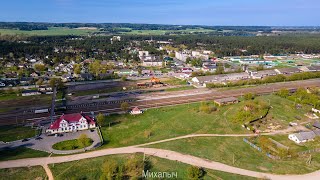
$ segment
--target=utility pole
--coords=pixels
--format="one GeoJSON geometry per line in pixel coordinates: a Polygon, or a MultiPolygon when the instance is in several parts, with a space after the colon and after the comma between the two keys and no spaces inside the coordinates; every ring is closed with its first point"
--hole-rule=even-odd
{"type": "Polygon", "coordinates": [[[52,124],[54,120],[53,121],[53,117],[55,113],[54,111],[55,107],[55,103],[57,90],[57,86],[54,86],[53,89],[52,100],[51,105],[50,118],[51,124],[52,124]]]}

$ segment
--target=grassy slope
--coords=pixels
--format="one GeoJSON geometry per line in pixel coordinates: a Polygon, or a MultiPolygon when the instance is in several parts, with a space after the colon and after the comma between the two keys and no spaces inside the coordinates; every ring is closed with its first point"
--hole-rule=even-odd
{"type": "Polygon", "coordinates": [[[149,146],[150,147],[158,148],[167,149],[180,152],[215,161],[221,162],[225,164],[251,170],[271,173],[284,174],[298,174],[312,172],[316,170],[320,169],[320,155],[316,155],[312,156],[313,159],[311,165],[306,165],[306,158],[301,158],[290,160],[272,160],[262,153],[256,150],[244,142],[242,137],[210,137],[208,138],[193,138],[158,144],[149,146]],[[233,165],[233,154],[235,155],[236,163],[233,165]]]}
{"type": "Polygon", "coordinates": [[[198,112],[199,107],[199,103],[194,104],[186,105],[181,105],[155,109],[150,109],[144,112],[144,114],[138,116],[126,115],[118,115],[107,117],[118,123],[110,127],[102,127],[102,134],[107,142],[104,146],[109,147],[115,147],[132,145],[155,141],[179,136],[194,133],[247,133],[240,125],[229,122],[231,121],[226,120],[223,114],[231,107],[223,107],[218,110],[220,111],[209,114],[198,112]],[[144,131],[151,131],[152,135],[149,139],[144,136],[144,131]]]}
{"type": "Polygon", "coordinates": [[[11,149],[4,149],[0,151],[0,161],[11,160],[27,158],[41,157],[45,157],[49,155],[48,153],[40,151],[38,151],[31,149],[23,147],[19,147],[21,148],[11,149]]]}
{"type": "Polygon", "coordinates": [[[9,179],[25,180],[30,179],[46,179],[47,177],[47,176],[44,169],[40,166],[36,166],[34,167],[16,168],[4,169],[0,169],[0,179],[4,179],[2,180],[9,179]]]}
{"type": "MultiPolygon", "coordinates": [[[[134,155],[115,155],[117,156],[107,156],[96,158],[88,159],[60,164],[50,165],[54,176],[56,180],[63,179],[68,179],[72,177],[76,179],[99,179],[102,174],[101,169],[103,162],[113,159],[123,165],[127,159],[134,155]]],[[[174,161],[171,161],[154,157],[148,157],[151,162],[152,167],[151,170],[153,172],[163,171],[168,172],[178,172],[178,179],[187,179],[187,170],[190,166],[185,164],[174,161]]],[[[226,173],[217,171],[207,170],[207,174],[203,179],[212,179],[212,176],[215,180],[218,177],[224,179],[254,179],[247,177],[226,173]]],[[[142,155],[138,154],[135,155],[142,159],[142,155]]]]}
{"type": "MultiPolygon", "coordinates": [[[[208,114],[198,111],[200,103],[198,103],[187,105],[181,105],[148,110],[143,114],[138,116],[124,115],[118,115],[107,117],[118,123],[110,127],[102,127],[102,133],[107,143],[105,143],[104,147],[115,147],[124,146],[149,142],[185,135],[195,133],[218,133],[222,134],[233,133],[250,133],[242,128],[240,124],[234,123],[232,120],[235,112],[241,110],[244,102],[233,105],[218,108],[218,111],[208,114]],[[149,139],[144,136],[145,131],[151,131],[152,135],[149,139]]],[[[273,121],[279,122],[286,128],[289,122],[295,120],[295,116],[305,117],[302,115],[307,111],[306,109],[296,110],[293,107],[293,102],[276,96],[272,95],[268,96],[257,97],[270,102],[273,107],[270,112],[270,117],[273,117],[273,121]]]]}
{"type": "Polygon", "coordinates": [[[8,142],[22,139],[27,138],[29,138],[35,136],[37,132],[38,131],[29,127],[17,126],[0,126],[0,141],[8,142]]]}

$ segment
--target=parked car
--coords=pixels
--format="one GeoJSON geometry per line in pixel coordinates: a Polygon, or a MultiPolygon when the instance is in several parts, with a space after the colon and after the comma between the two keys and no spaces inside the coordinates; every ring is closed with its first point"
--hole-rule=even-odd
{"type": "Polygon", "coordinates": [[[62,137],[64,135],[62,134],[55,134],[55,137],[62,137]]]}
{"type": "Polygon", "coordinates": [[[39,136],[35,138],[35,140],[39,140],[43,139],[43,138],[39,136]]]}

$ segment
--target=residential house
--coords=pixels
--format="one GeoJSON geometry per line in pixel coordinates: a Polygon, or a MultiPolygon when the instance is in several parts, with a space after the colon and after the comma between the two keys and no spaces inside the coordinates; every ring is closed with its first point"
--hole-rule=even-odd
{"type": "Polygon", "coordinates": [[[316,135],[313,131],[309,131],[307,132],[302,132],[291,134],[288,135],[288,138],[293,141],[299,144],[300,143],[302,143],[313,140],[316,136],[316,135]]]}
{"type": "Polygon", "coordinates": [[[186,62],[186,59],[189,57],[191,57],[190,53],[184,52],[175,52],[175,57],[179,60],[186,62]]]}
{"type": "Polygon", "coordinates": [[[155,58],[148,59],[150,60],[143,59],[142,62],[142,66],[149,67],[161,67],[163,65],[163,61],[160,59],[158,59],[154,57],[155,58]]]}
{"type": "Polygon", "coordinates": [[[52,134],[68,132],[73,132],[81,130],[85,130],[96,127],[96,124],[93,118],[90,117],[81,113],[78,113],[74,114],[64,114],[59,118],[52,123],[46,131],[48,133],[52,134]]]}

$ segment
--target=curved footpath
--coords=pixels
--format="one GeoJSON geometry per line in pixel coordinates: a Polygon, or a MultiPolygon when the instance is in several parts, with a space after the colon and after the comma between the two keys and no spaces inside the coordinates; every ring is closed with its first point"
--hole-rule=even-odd
{"type": "Polygon", "coordinates": [[[80,154],[66,156],[54,157],[35,158],[15,160],[9,161],[0,162],[0,168],[10,168],[19,167],[36,166],[40,165],[45,167],[49,164],[61,163],[66,162],[74,161],[89,158],[93,158],[108,155],[123,154],[140,153],[144,153],[148,155],[154,156],[170,160],[177,161],[184,163],[209,169],[222,171],[235,174],[260,178],[267,178],[277,180],[294,180],[303,179],[308,180],[319,179],[320,175],[320,170],[309,174],[301,175],[277,175],[271,174],[252,171],[234,167],[217,162],[211,161],[188,155],[172,151],[159,149],[149,148],[143,148],[131,146],[132,147],[117,148],[111,149],[107,149],[96,151],[80,154]]]}

